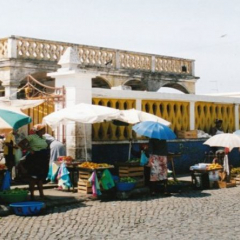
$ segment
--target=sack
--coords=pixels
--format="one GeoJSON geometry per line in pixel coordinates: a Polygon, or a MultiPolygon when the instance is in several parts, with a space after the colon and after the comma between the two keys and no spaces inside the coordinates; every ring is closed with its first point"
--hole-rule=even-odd
{"type": "Polygon", "coordinates": [[[145,151],[141,151],[140,165],[143,166],[147,164],[148,163],[148,159],[145,153],[143,152],[145,151]]]}

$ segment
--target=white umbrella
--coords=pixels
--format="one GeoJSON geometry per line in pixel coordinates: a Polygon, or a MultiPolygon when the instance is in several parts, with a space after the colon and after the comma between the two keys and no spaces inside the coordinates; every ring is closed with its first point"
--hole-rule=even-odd
{"type": "Polygon", "coordinates": [[[203,143],[204,144],[208,145],[212,147],[225,147],[229,149],[229,151],[236,147],[240,147],[240,137],[235,134],[229,133],[221,133],[223,134],[218,134],[213,136],[203,143]]]}
{"type": "MultiPolygon", "coordinates": [[[[203,143],[212,147],[224,147],[229,149],[229,153],[233,148],[238,147],[240,147],[240,138],[238,135],[230,133],[221,133],[223,134],[218,134],[213,136],[203,143]]],[[[224,164],[223,162],[224,171],[226,171],[228,177],[227,181],[229,181],[230,176],[229,165],[228,155],[226,154],[224,158],[224,164]]]]}
{"type": "MultiPolygon", "coordinates": [[[[110,121],[118,118],[120,114],[119,110],[113,108],[102,106],[83,103],[81,103],[76,105],[66,108],[60,110],[52,113],[48,115],[43,118],[43,122],[44,124],[48,124],[51,128],[55,128],[59,126],[61,124],[67,124],[68,121],[72,121],[81,123],[85,124],[100,123],[106,121],[110,121]]],[[[85,136],[85,147],[86,161],[87,159],[86,138],[85,136]]],[[[84,135],[85,133],[85,125],[84,127],[84,135]]]]}
{"type": "Polygon", "coordinates": [[[82,103],[66,108],[60,110],[52,113],[48,115],[43,118],[43,123],[45,123],[49,125],[49,126],[53,128],[57,127],[62,123],[66,124],[69,121],[73,121],[81,123],[98,123],[106,121],[110,121],[118,118],[120,113],[119,110],[113,108],[102,106],[83,103],[82,103]]]}
{"type": "Polygon", "coordinates": [[[126,122],[130,124],[134,124],[145,121],[151,121],[158,122],[164,125],[169,126],[172,124],[164,119],[152,114],[138,110],[134,109],[124,110],[120,110],[120,115],[118,119],[116,120],[119,120],[123,122],[126,122]]]}

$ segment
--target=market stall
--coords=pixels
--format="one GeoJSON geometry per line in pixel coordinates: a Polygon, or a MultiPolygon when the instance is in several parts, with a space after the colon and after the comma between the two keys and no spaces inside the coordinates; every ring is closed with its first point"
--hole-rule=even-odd
{"type": "Polygon", "coordinates": [[[191,174],[192,180],[192,184],[195,189],[200,189],[198,190],[213,188],[217,188],[219,187],[220,177],[219,177],[221,172],[223,171],[223,167],[221,165],[217,164],[212,164],[200,163],[190,167],[191,174]]]}
{"type": "Polygon", "coordinates": [[[105,190],[109,190],[115,186],[114,180],[111,175],[110,170],[114,168],[114,167],[115,166],[104,163],[85,162],[78,165],[79,174],[78,185],[78,192],[81,194],[92,194],[96,196],[102,195],[101,194],[101,192],[105,190]]]}

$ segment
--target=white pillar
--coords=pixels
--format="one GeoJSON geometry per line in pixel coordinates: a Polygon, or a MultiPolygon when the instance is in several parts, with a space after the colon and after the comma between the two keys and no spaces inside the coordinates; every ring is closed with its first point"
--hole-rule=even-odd
{"type": "Polygon", "coordinates": [[[154,72],[155,72],[156,65],[155,67],[156,64],[155,63],[156,59],[155,56],[152,56],[151,61],[151,71],[154,72]]]}
{"type": "Polygon", "coordinates": [[[235,104],[234,109],[235,123],[235,130],[238,130],[239,128],[239,104],[235,104]]]}
{"type": "Polygon", "coordinates": [[[190,104],[190,130],[195,130],[195,102],[191,101],[190,104]]]}
{"type": "MultiPolygon", "coordinates": [[[[53,73],[49,73],[48,76],[55,78],[55,87],[60,87],[65,86],[66,92],[66,107],[70,107],[79,103],[85,103],[92,104],[92,78],[95,78],[97,74],[93,72],[77,69],[80,62],[78,58],[78,53],[73,48],[68,48],[60,59],[59,63],[62,67],[57,72],[53,73]]],[[[66,142],[67,154],[71,156],[76,159],[80,159],[91,160],[91,154],[92,142],[91,135],[92,124],[84,124],[72,122],[67,124],[65,132],[66,136],[66,142]]]]}
{"type": "Polygon", "coordinates": [[[136,99],[136,110],[138,110],[142,111],[142,99],[136,99]]]}

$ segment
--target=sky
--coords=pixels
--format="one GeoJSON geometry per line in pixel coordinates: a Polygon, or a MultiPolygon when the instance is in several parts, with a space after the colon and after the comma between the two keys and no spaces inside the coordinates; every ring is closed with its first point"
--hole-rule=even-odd
{"type": "Polygon", "coordinates": [[[196,94],[235,92],[240,92],[239,76],[240,54],[240,0],[234,0],[20,0],[0,0],[1,11],[0,18],[0,38],[8,37],[12,35],[88,45],[132,51],[190,59],[195,60],[195,76],[201,77],[196,84],[196,94]]]}

